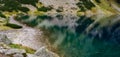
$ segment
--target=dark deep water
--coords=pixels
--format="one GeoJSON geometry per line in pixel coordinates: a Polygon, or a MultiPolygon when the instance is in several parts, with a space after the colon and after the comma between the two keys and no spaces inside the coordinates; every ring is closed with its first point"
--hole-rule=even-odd
{"type": "Polygon", "coordinates": [[[44,15],[45,16],[38,16],[34,17],[34,16],[22,15],[20,15],[16,17],[16,21],[17,20],[28,25],[28,26],[40,28],[44,28],[48,33],[49,31],[49,35],[46,35],[50,41],[52,45],[58,49],[57,53],[64,57],[120,57],[120,19],[119,15],[117,15],[111,16],[105,19],[102,23],[100,22],[96,23],[89,31],[90,32],[86,32],[86,30],[95,20],[92,19],[92,18],[84,16],[80,16],[79,18],[73,16],[69,17],[71,16],[66,17],[61,15],[54,16],[56,17],[44,15]],[[30,18],[33,17],[35,18],[31,18],[33,19],[30,18]]]}

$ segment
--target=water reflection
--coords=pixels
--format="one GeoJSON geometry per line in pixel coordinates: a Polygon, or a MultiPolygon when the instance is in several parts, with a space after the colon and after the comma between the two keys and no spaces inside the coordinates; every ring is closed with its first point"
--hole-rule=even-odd
{"type": "Polygon", "coordinates": [[[48,31],[49,33],[49,35],[46,35],[50,41],[52,45],[53,46],[58,48],[58,49],[57,53],[64,57],[115,57],[119,57],[120,51],[120,20],[119,16],[112,16],[103,20],[102,25],[99,21],[89,32],[90,33],[86,33],[86,28],[95,21],[89,17],[84,16],[80,16],[80,17],[68,15],[68,16],[57,15],[55,16],[46,16],[48,15],[42,16],[37,16],[19,15],[15,18],[19,21],[33,27],[41,27],[48,31]],[[115,18],[110,18],[113,17],[115,18]],[[117,20],[119,21],[114,21],[117,20]]]}

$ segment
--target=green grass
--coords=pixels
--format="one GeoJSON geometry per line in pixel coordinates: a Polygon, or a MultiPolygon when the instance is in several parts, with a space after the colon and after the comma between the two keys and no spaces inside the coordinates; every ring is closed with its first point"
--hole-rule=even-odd
{"type": "Polygon", "coordinates": [[[23,49],[25,49],[27,53],[30,53],[32,54],[36,51],[34,49],[24,46],[23,46],[19,44],[12,44],[8,45],[12,48],[23,49]]]}
{"type": "Polygon", "coordinates": [[[13,29],[7,26],[0,26],[0,31],[3,30],[8,30],[13,29]]]}

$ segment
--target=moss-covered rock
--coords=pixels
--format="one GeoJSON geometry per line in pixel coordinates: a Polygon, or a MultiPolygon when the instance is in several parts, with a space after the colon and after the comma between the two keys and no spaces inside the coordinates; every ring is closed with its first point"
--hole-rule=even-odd
{"type": "Polygon", "coordinates": [[[8,45],[12,48],[23,49],[25,49],[27,53],[30,53],[32,54],[36,51],[34,49],[24,46],[23,46],[19,44],[12,44],[8,45]]]}

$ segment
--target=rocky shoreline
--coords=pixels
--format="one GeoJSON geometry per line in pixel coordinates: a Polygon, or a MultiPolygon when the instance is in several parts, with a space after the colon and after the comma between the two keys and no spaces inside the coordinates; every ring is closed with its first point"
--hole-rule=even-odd
{"type": "Polygon", "coordinates": [[[21,29],[17,29],[16,31],[16,29],[5,31],[0,31],[0,45],[1,43],[0,48],[0,53],[4,55],[8,55],[14,57],[60,57],[58,55],[52,52],[47,49],[45,43],[42,43],[45,41],[41,41],[42,37],[41,39],[41,35],[40,31],[30,28],[25,28],[21,29]],[[20,44],[21,46],[25,46],[30,48],[36,50],[33,54],[27,53],[25,49],[12,48],[8,46],[11,44],[20,44]]]}
{"type": "Polygon", "coordinates": [[[20,29],[15,29],[0,31],[0,54],[1,54],[0,56],[3,57],[11,57],[9,56],[16,57],[59,57],[58,55],[53,52],[49,50],[48,51],[47,44],[46,45],[45,41],[42,35],[42,31],[41,31],[38,29],[27,27],[23,26],[25,27],[20,29]],[[23,47],[21,46],[25,46],[25,50],[24,48],[17,48],[19,47],[23,47]],[[29,53],[26,51],[29,51],[33,53],[29,53]],[[32,51],[30,50],[34,50],[34,52],[32,51]],[[9,46],[11,45],[12,47],[9,46]],[[16,48],[13,48],[14,47],[16,48]]]}

